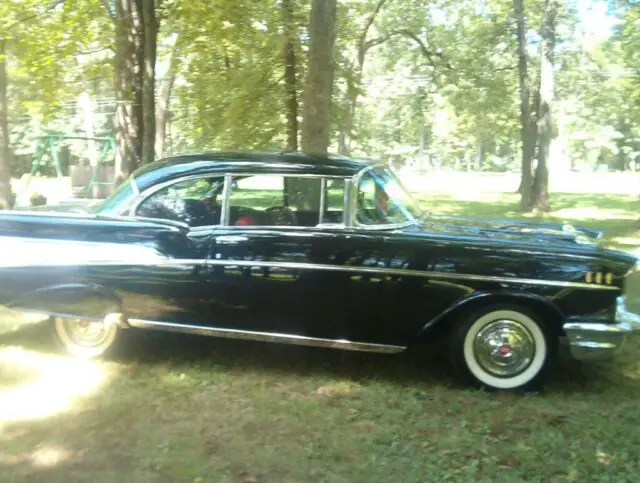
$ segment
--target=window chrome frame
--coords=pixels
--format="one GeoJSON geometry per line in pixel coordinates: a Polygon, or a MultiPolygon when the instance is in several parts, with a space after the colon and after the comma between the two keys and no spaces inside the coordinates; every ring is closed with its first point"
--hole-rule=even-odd
{"type": "Polygon", "coordinates": [[[385,231],[401,229],[411,226],[414,226],[419,220],[407,221],[402,223],[384,224],[379,224],[369,225],[358,222],[357,217],[357,201],[359,186],[362,179],[367,173],[372,171],[377,168],[387,168],[388,166],[383,162],[372,164],[362,169],[352,177],[353,182],[351,188],[351,201],[349,205],[351,209],[351,219],[348,226],[359,230],[370,231],[385,231]]]}
{"type": "Polygon", "coordinates": [[[202,173],[182,176],[156,184],[143,192],[137,190],[137,195],[133,198],[125,212],[125,216],[136,218],[142,218],[135,214],[140,205],[151,196],[165,188],[180,183],[191,180],[215,178],[223,178],[223,189],[221,195],[221,216],[220,223],[215,225],[189,226],[189,230],[195,233],[217,229],[246,230],[252,231],[282,229],[304,231],[323,229],[344,229],[351,226],[347,221],[353,218],[350,191],[353,181],[353,177],[341,175],[273,172],[266,173],[245,171],[234,173],[226,171],[220,172],[202,173]],[[235,226],[229,224],[231,187],[234,178],[246,176],[257,176],[257,175],[315,179],[320,179],[322,187],[326,186],[326,181],[330,179],[344,180],[344,191],[342,223],[322,223],[323,215],[324,190],[321,191],[321,201],[318,222],[315,226],[289,225],[251,225],[235,226]]]}

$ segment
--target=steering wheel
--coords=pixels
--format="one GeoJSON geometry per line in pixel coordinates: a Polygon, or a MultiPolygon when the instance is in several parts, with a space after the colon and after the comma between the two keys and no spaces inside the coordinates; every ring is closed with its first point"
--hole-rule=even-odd
{"type": "Polygon", "coordinates": [[[295,213],[289,208],[285,206],[272,206],[274,207],[267,208],[264,212],[269,215],[271,221],[273,225],[287,225],[289,226],[297,224],[297,219],[295,213]]]}

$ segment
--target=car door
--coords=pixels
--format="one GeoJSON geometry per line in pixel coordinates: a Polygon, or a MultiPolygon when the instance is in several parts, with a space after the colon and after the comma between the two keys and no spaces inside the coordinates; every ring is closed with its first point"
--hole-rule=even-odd
{"type": "Polygon", "coordinates": [[[324,275],[322,282],[331,292],[332,308],[340,324],[335,331],[342,338],[356,342],[378,344],[404,345],[415,336],[429,319],[430,307],[438,303],[436,290],[421,276],[403,274],[402,270],[409,268],[407,252],[394,241],[394,235],[376,231],[366,232],[352,229],[336,230],[332,237],[325,239],[314,262],[331,264],[335,269],[324,275]]]}
{"type": "Polygon", "coordinates": [[[205,287],[206,281],[205,273],[211,238],[219,224],[221,207],[215,198],[223,192],[224,175],[210,174],[176,180],[169,184],[151,188],[132,210],[132,215],[140,217],[166,219],[187,223],[190,227],[185,240],[179,243],[180,248],[168,251],[176,261],[156,266],[144,266],[134,267],[118,274],[118,280],[130,318],[175,324],[204,325],[212,318],[209,312],[209,294],[205,287]]]}
{"type": "Polygon", "coordinates": [[[323,290],[318,283],[321,273],[307,268],[313,244],[313,232],[291,229],[247,229],[220,230],[212,237],[212,257],[207,268],[207,278],[210,296],[211,326],[246,331],[310,337],[330,337],[334,332],[331,328],[335,321],[326,321],[319,315],[326,307],[323,290]]]}
{"type": "MultiPolygon", "coordinates": [[[[296,207],[284,191],[286,186],[294,185],[298,180],[283,176],[255,175],[231,182],[229,198],[229,226],[220,227],[212,238],[208,266],[206,274],[210,295],[211,326],[220,328],[297,337],[330,338],[340,337],[344,326],[343,313],[334,310],[336,304],[335,293],[336,287],[330,285],[337,276],[330,268],[321,264],[329,259],[320,256],[327,241],[336,235],[330,230],[319,226],[319,205],[314,214],[305,201],[296,207]],[[286,213],[291,208],[294,213],[286,213]]],[[[318,187],[322,181],[317,177],[318,187]]]]}

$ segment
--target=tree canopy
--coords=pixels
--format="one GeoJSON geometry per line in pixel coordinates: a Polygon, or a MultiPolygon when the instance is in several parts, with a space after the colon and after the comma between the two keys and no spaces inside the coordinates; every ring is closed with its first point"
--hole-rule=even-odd
{"type": "MultiPolygon", "coordinates": [[[[518,50],[518,0],[338,0],[331,40],[313,42],[312,0],[167,0],[151,2],[140,0],[30,1],[0,0],[0,37],[4,39],[9,146],[13,176],[24,172],[24,160],[33,154],[35,137],[47,132],[82,133],[83,113],[77,102],[82,92],[91,99],[95,135],[117,135],[119,108],[142,105],[144,147],[137,146],[136,163],[149,161],[155,155],[218,149],[251,150],[281,150],[299,146],[301,132],[315,120],[327,128],[329,151],[413,163],[423,169],[518,171],[522,169],[522,60],[527,62],[530,121],[538,123],[536,107],[540,75],[544,75],[545,19],[548,14],[549,0],[522,1],[524,49],[518,50]],[[139,28],[140,45],[158,45],[150,54],[155,70],[147,81],[139,80],[140,97],[124,95],[117,82],[127,50],[123,43],[124,28],[116,22],[125,4],[154,10],[154,29],[139,28]],[[320,117],[309,114],[326,94],[312,95],[309,87],[325,70],[313,67],[318,56],[331,58],[330,95],[320,117]]],[[[606,169],[635,170],[640,159],[640,8],[636,1],[554,0],[553,56],[547,57],[554,80],[546,161],[549,171],[606,169]]],[[[86,146],[79,142],[71,146],[72,154],[82,158],[86,146]]],[[[540,157],[540,145],[535,143],[534,164],[540,157]]],[[[149,65],[145,59],[138,68],[143,73],[149,65]]],[[[143,139],[132,132],[131,139],[143,139]]]]}

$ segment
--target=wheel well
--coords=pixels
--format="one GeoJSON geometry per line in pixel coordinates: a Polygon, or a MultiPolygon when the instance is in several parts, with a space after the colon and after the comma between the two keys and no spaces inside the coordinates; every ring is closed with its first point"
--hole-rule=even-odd
{"type": "Polygon", "coordinates": [[[54,286],[46,287],[24,294],[18,299],[6,304],[8,307],[18,310],[33,311],[53,316],[102,320],[113,313],[122,314],[122,301],[110,290],[102,286],[87,284],[65,284],[54,286]]]}
{"type": "Polygon", "coordinates": [[[562,323],[564,316],[552,303],[540,298],[528,296],[512,294],[486,294],[460,303],[426,324],[420,335],[430,337],[447,336],[457,321],[474,311],[486,306],[497,304],[515,304],[527,309],[549,323],[549,328],[555,331],[556,335],[560,336],[563,334],[562,323]]]}

